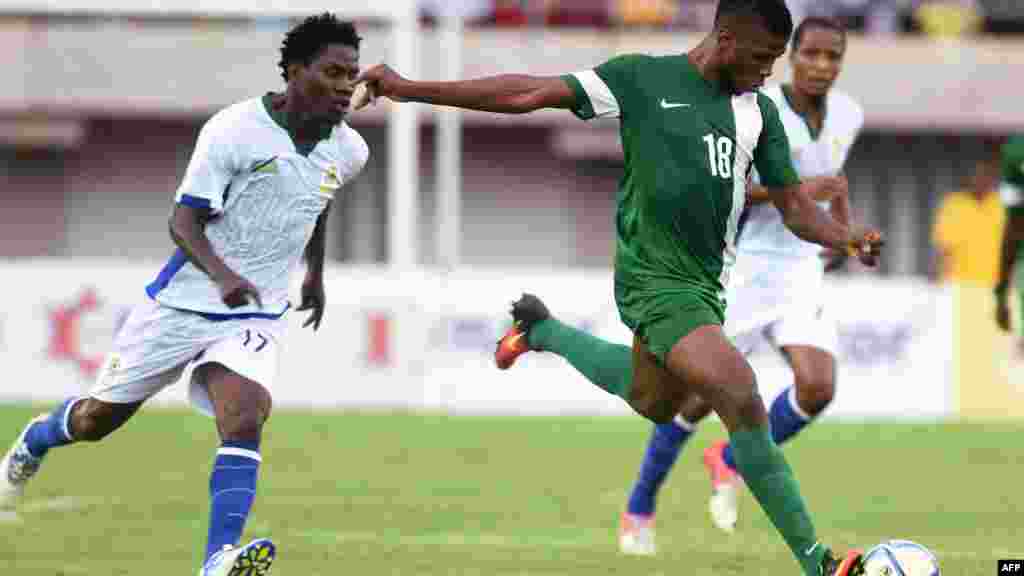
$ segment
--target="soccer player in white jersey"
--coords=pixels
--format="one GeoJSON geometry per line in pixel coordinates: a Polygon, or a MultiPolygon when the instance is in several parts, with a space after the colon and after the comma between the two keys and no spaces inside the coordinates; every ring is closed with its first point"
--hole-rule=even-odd
{"type": "Polygon", "coordinates": [[[239,540],[255,496],[262,428],[271,411],[271,394],[284,334],[290,277],[305,258],[306,268],[299,309],[312,311],[303,326],[319,327],[325,308],[323,268],[327,214],[334,195],[365,166],[369,152],[364,139],[344,122],[359,69],[359,38],[353,25],[327,13],[308,18],[287,33],[281,47],[281,67],[287,90],[240,102],[217,112],[201,129],[191,160],[177,193],[168,228],[177,250],[146,290],[147,300],[135,307],[119,332],[96,383],[87,396],[71,398],[28,424],[0,464],[0,506],[12,507],[50,449],[82,441],[99,441],[124,424],[147,399],[179,380],[187,368],[193,368],[188,394],[195,409],[214,417],[222,442],[216,453],[210,480],[210,511],[208,541],[200,576],[266,575],[275,556],[275,545],[265,537],[240,546],[239,540]]]}
{"type": "MultiPolygon", "coordinates": [[[[835,395],[837,328],[822,305],[824,267],[820,247],[801,240],[785,227],[778,212],[769,202],[764,189],[754,183],[750,189],[737,246],[737,265],[727,298],[730,304],[725,328],[741,351],[748,355],[759,339],[766,338],[784,357],[794,373],[794,385],[779,394],[768,411],[773,438],[778,445],[789,441],[828,406],[835,395]]],[[[793,71],[792,82],[762,89],[776,104],[790,144],[794,167],[802,180],[840,174],[849,152],[863,126],[863,109],[849,96],[832,87],[841,69],[846,46],[845,30],[833,20],[812,18],[803,21],[794,32],[790,56],[793,71]]],[[[697,423],[709,414],[711,406],[697,397],[686,404],[676,420],[655,427],[621,522],[620,547],[624,553],[648,555],[656,552],[653,524],[657,492],[697,423]]],[[[730,445],[722,440],[706,450],[703,458],[712,480],[710,510],[713,523],[725,532],[733,532],[737,519],[737,472],[730,445]]],[[[840,221],[849,222],[848,198],[843,190],[837,196],[816,198],[840,221]]]]}

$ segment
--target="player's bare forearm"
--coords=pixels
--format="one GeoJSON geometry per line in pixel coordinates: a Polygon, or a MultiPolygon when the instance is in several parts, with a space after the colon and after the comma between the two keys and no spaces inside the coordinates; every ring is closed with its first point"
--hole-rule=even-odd
{"type": "Polygon", "coordinates": [[[746,196],[746,200],[749,205],[755,205],[772,201],[772,197],[768,189],[760,185],[751,185],[746,196]]]}
{"type": "Polygon", "coordinates": [[[850,245],[851,233],[849,226],[838,222],[818,206],[812,198],[813,194],[799,186],[791,186],[786,188],[770,190],[775,205],[781,213],[785,226],[803,240],[837,250],[846,251],[850,245]]]}
{"type": "MultiPolygon", "coordinates": [[[[832,187],[822,185],[818,185],[819,181],[824,181],[826,177],[821,178],[812,178],[804,181],[804,190],[811,195],[812,200],[823,202],[833,200],[842,194],[838,192],[832,187]]],[[[773,199],[772,193],[766,187],[755,184],[750,187],[746,197],[747,203],[753,205],[771,202],[773,199]]]]}
{"type": "Polygon", "coordinates": [[[522,114],[545,108],[572,108],[575,104],[575,95],[566,82],[559,77],[545,77],[511,74],[476,79],[448,82],[433,82],[405,81],[396,85],[394,95],[397,99],[497,113],[512,114],[522,114]]]}
{"type": "Polygon", "coordinates": [[[850,226],[851,222],[851,211],[848,193],[842,193],[834,196],[831,201],[829,207],[829,214],[838,222],[846,226],[850,226]]]}
{"type": "Polygon", "coordinates": [[[172,239],[194,265],[218,283],[234,274],[214,251],[204,231],[206,223],[210,217],[207,209],[198,209],[183,205],[177,203],[169,222],[169,229],[172,239]]]}
{"type": "Polygon", "coordinates": [[[318,218],[312,235],[309,242],[306,247],[304,255],[307,266],[307,278],[322,279],[326,248],[326,228],[328,217],[329,209],[325,209],[318,218]]]}

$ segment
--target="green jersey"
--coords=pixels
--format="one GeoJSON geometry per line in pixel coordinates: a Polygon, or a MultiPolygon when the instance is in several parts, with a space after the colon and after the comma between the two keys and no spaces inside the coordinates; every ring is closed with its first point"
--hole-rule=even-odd
{"type": "Polygon", "coordinates": [[[1024,210],[1024,134],[1010,138],[1004,145],[1001,151],[1001,161],[1002,181],[1000,187],[1000,194],[1006,208],[1013,211],[1024,210]]]}
{"type": "Polygon", "coordinates": [[[685,55],[663,57],[624,55],[608,61],[594,69],[564,77],[577,96],[575,114],[581,118],[618,117],[626,170],[620,182],[616,219],[617,242],[615,263],[616,297],[625,322],[635,329],[647,314],[646,303],[652,298],[674,294],[702,301],[724,318],[724,290],[735,255],[735,240],[752,166],[757,169],[762,186],[783,187],[799,182],[791,163],[788,141],[776,107],[769,98],[756,92],[734,95],[705,79],[685,55]]]}

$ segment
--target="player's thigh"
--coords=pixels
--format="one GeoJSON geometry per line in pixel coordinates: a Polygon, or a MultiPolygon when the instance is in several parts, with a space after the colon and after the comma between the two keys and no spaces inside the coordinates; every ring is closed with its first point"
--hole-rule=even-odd
{"type": "Polygon", "coordinates": [[[269,416],[272,404],[270,392],[276,379],[280,358],[283,321],[255,319],[233,322],[224,325],[221,337],[204,351],[195,362],[195,367],[189,390],[190,401],[195,408],[203,413],[216,418],[219,424],[236,425],[239,419],[246,420],[241,425],[251,427],[255,418],[261,425],[269,416]]]}
{"type": "Polygon", "coordinates": [[[729,429],[733,429],[742,424],[762,424],[766,422],[765,410],[758,394],[753,370],[742,355],[730,342],[719,325],[704,325],[692,331],[677,342],[666,357],[666,366],[673,375],[687,383],[689,390],[708,401],[729,429]]]}
{"type": "Polygon", "coordinates": [[[191,337],[196,333],[188,325],[194,321],[191,315],[161,306],[151,301],[147,301],[134,308],[116,336],[111,350],[108,354],[88,395],[97,402],[89,404],[98,414],[134,412],[129,406],[141,403],[175,382],[180,378],[189,361],[202,351],[204,343],[201,339],[191,337]]]}
{"type": "Polygon", "coordinates": [[[685,383],[674,376],[650,350],[641,337],[638,335],[634,337],[633,350],[633,377],[628,402],[638,413],[655,422],[660,423],[671,421],[678,413],[688,394],[685,383]]]}

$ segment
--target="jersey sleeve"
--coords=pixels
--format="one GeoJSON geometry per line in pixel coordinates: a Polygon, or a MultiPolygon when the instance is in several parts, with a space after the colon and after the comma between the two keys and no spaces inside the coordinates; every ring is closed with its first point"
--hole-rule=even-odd
{"type": "Polygon", "coordinates": [[[789,143],[776,106],[768,97],[759,94],[758,101],[762,113],[763,127],[756,147],[754,151],[754,163],[761,185],[770,188],[778,188],[799,184],[799,179],[792,163],[789,143]]]}
{"type": "Polygon", "coordinates": [[[1003,147],[1001,163],[1002,179],[1000,186],[1000,196],[1007,210],[1017,213],[1024,213],[1024,136],[1018,136],[1007,142],[1003,147]]]}
{"type": "Polygon", "coordinates": [[[627,107],[635,85],[635,67],[645,58],[640,55],[624,55],[609,60],[593,69],[565,75],[561,78],[568,84],[575,94],[576,106],[571,110],[575,115],[584,120],[599,118],[620,118],[627,107]]]}
{"type": "Polygon", "coordinates": [[[209,208],[214,214],[223,211],[224,194],[237,170],[233,146],[223,118],[214,116],[202,127],[183,179],[175,195],[175,202],[196,208],[209,208]]]}

